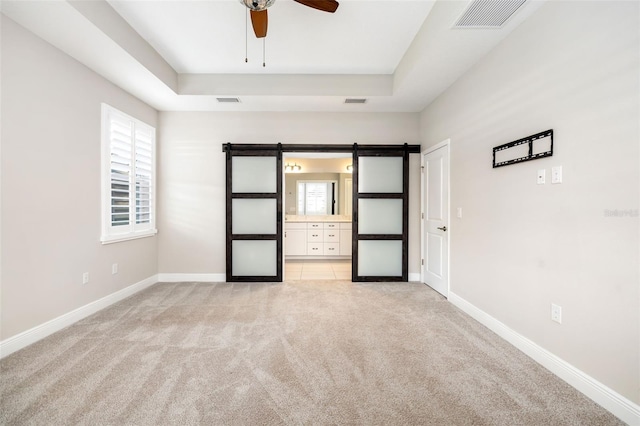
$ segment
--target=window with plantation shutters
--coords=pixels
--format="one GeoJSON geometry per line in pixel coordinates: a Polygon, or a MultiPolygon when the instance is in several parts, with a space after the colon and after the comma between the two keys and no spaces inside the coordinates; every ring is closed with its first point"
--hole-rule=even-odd
{"type": "Polygon", "coordinates": [[[148,125],[106,104],[102,104],[102,188],[103,219],[102,242],[107,243],[148,236],[156,234],[155,223],[155,129],[148,125]]]}

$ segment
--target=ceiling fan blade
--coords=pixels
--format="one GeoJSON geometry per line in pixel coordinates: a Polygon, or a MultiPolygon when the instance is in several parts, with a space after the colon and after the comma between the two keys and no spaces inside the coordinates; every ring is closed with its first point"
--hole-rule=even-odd
{"type": "Polygon", "coordinates": [[[255,34],[257,38],[262,38],[266,37],[267,33],[268,25],[268,18],[267,9],[260,11],[256,11],[250,10],[252,24],[255,34]]]}
{"type": "Polygon", "coordinates": [[[339,5],[338,1],[332,0],[293,0],[306,6],[319,10],[327,12],[334,13],[337,9],[339,5]]]}

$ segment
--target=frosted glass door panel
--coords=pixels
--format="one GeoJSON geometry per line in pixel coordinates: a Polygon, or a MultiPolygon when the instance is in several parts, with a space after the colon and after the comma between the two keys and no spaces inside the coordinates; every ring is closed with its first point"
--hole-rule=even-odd
{"type": "Polygon", "coordinates": [[[359,217],[358,234],[396,234],[401,235],[403,230],[403,205],[401,199],[358,199],[358,213],[359,217]]]}
{"type": "Polygon", "coordinates": [[[358,162],[358,191],[361,193],[403,193],[403,157],[359,157],[358,162]]]}
{"type": "Polygon", "coordinates": [[[402,276],[402,240],[396,240],[386,241],[384,240],[360,240],[358,243],[358,276],[387,276],[398,277],[402,276]]]}
{"type": "Polygon", "coordinates": [[[277,273],[277,245],[275,240],[263,240],[259,241],[253,240],[234,240],[232,243],[232,276],[275,276],[277,273]]]}
{"type": "Polygon", "coordinates": [[[277,185],[277,163],[275,157],[254,157],[234,156],[232,159],[232,193],[275,193],[277,185]]]}
{"type": "Polygon", "coordinates": [[[275,199],[233,199],[232,204],[232,234],[276,234],[277,230],[277,205],[275,199]]]}

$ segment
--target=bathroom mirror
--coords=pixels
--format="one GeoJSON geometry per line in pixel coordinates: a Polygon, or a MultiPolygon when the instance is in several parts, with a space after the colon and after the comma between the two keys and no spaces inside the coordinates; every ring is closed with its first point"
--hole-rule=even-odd
{"type": "Polygon", "coordinates": [[[284,206],[286,215],[322,216],[333,215],[351,215],[351,200],[352,174],[349,167],[352,163],[351,156],[335,158],[284,158],[283,163],[300,167],[296,170],[285,168],[284,189],[284,206]]]}

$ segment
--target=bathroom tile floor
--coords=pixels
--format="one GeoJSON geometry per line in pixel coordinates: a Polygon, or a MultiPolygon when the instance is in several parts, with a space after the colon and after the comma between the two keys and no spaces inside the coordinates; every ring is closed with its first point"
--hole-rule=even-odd
{"type": "Polygon", "coordinates": [[[314,280],[318,279],[327,280],[351,280],[351,259],[345,260],[285,260],[284,277],[286,281],[295,280],[314,280]]]}

